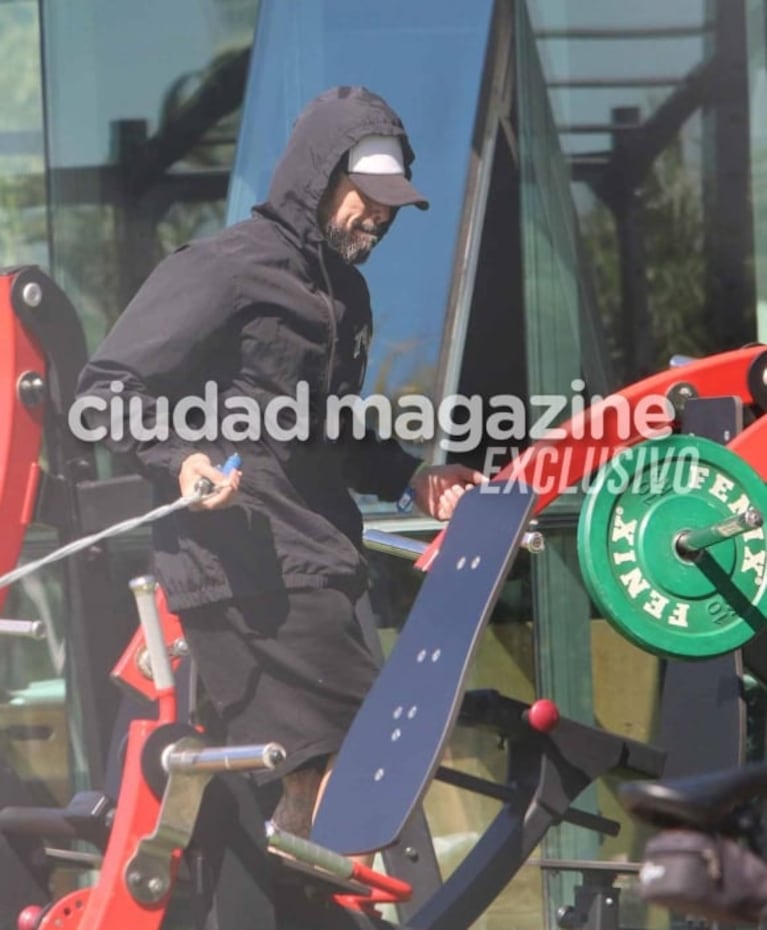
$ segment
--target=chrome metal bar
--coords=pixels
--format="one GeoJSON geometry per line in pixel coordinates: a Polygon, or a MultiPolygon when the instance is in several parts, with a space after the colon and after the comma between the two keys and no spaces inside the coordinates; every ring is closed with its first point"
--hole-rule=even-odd
{"type": "Polygon", "coordinates": [[[404,558],[414,561],[426,550],[428,543],[401,535],[374,529],[365,529],[363,536],[364,545],[369,549],[404,558]]]}
{"type": "Polygon", "coordinates": [[[43,621],[27,621],[11,619],[0,619],[0,635],[21,636],[38,640],[42,640],[46,638],[46,631],[43,621]]]}
{"type": "Polygon", "coordinates": [[[153,680],[157,689],[163,691],[172,688],[174,684],[172,668],[163,637],[162,628],[155,600],[156,580],[151,576],[141,576],[130,581],[129,585],[134,595],[150,661],[153,680]]]}
{"type": "Polygon", "coordinates": [[[79,869],[97,869],[101,867],[103,857],[99,854],[84,852],[80,851],[50,847],[44,847],[44,851],[46,856],[64,865],[79,869]]]}
{"type": "MultiPolygon", "coordinates": [[[[364,531],[363,540],[366,547],[371,550],[415,561],[428,548],[428,543],[398,534],[369,528],[364,531]]],[[[537,554],[545,550],[545,542],[543,534],[539,531],[528,531],[523,536],[521,546],[533,554],[537,554]]]]}
{"type": "Polygon", "coordinates": [[[167,772],[211,772],[252,770],[275,767],[285,759],[286,753],[282,745],[273,742],[260,745],[213,747],[198,749],[176,749],[170,745],[163,756],[163,766],[167,772]]]}

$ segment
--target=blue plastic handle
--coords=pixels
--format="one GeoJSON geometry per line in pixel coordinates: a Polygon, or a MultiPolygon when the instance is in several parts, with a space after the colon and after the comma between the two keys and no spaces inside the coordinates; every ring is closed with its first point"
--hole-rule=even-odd
{"type": "Polygon", "coordinates": [[[227,458],[223,465],[219,466],[219,470],[225,475],[229,475],[232,471],[237,470],[241,467],[242,462],[239,454],[235,453],[227,458]]]}

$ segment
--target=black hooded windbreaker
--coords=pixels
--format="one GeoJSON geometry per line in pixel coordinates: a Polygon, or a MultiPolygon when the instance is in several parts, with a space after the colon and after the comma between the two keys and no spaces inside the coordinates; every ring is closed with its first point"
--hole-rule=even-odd
{"type": "Polygon", "coordinates": [[[118,395],[125,411],[123,435],[104,438],[113,451],[132,453],[140,470],[154,483],[160,501],[178,497],[178,474],[184,458],[196,451],[206,452],[217,465],[235,451],[242,457],[242,479],[236,505],[217,511],[179,512],[153,524],[156,573],[174,611],[233,597],[257,595],[275,587],[336,587],[356,597],[366,586],[360,514],[347,488],[393,501],[400,495],[419,462],[391,441],[324,438],[325,397],[360,392],[372,319],[365,278],[323,242],[316,211],[332,171],[347,150],[369,133],[400,136],[407,166],[414,157],[399,118],[382,99],[363,88],[339,87],[320,95],[300,116],[272,180],[267,202],[254,209],[252,218],[181,248],[161,262],[130,303],[79,378],[78,395],[98,398],[112,407],[85,415],[89,427],[106,426],[118,395]],[[133,439],[127,425],[131,399],[140,406],[142,423],[149,429],[155,422],[158,397],[168,397],[171,411],[182,397],[203,397],[206,383],[215,383],[219,420],[227,416],[226,398],[249,398],[263,412],[271,398],[297,396],[297,383],[308,384],[311,415],[311,439],[276,442],[263,428],[260,440],[231,441],[211,434],[192,443],[172,434],[166,441],[133,439]]]}

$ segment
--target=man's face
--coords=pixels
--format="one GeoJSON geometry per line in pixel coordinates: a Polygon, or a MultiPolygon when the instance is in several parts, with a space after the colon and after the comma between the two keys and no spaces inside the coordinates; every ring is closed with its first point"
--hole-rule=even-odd
{"type": "Polygon", "coordinates": [[[367,259],[371,251],[386,232],[394,216],[394,209],[365,197],[352,183],[345,174],[341,174],[335,186],[324,199],[319,211],[319,219],[326,241],[349,264],[361,264],[367,259]]]}

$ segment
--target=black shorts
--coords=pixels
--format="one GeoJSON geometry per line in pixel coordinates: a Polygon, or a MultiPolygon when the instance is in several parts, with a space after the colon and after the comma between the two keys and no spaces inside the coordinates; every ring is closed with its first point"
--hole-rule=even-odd
{"type": "Polygon", "coordinates": [[[280,767],[255,774],[261,784],[337,753],[358,709],[379,671],[365,643],[350,598],[333,588],[272,593],[262,598],[226,601],[181,612],[180,619],[206,695],[222,732],[216,735],[232,744],[278,742],[286,749],[287,759],[280,767]]]}

